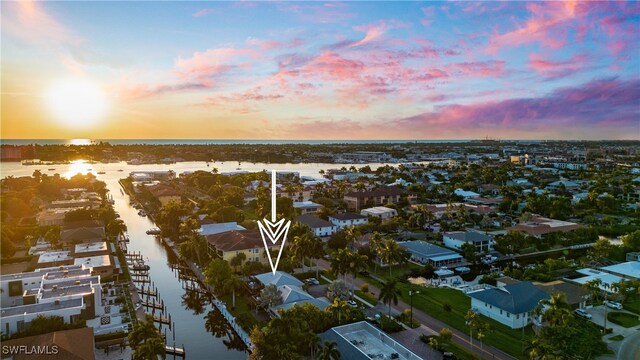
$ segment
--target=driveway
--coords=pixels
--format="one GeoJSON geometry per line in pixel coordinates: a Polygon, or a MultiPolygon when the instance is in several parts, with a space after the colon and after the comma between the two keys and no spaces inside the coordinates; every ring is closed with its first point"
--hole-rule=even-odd
{"type": "MultiPolygon", "coordinates": [[[[602,326],[604,325],[605,313],[605,306],[603,305],[598,306],[587,309],[586,308],[587,312],[591,314],[593,318],[591,320],[596,324],[602,326]]],[[[612,329],[614,334],[620,334],[626,337],[633,334],[638,332],[639,326],[628,328],[621,326],[611,322],[610,320],[606,322],[607,327],[612,329]]],[[[626,310],[618,310],[607,308],[606,309],[607,314],[613,312],[622,312],[637,315],[633,313],[626,310]]]]}

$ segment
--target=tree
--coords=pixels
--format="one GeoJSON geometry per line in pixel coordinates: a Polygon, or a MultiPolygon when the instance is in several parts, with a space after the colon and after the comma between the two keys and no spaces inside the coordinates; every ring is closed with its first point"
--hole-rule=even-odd
{"type": "Polygon", "coordinates": [[[263,307],[268,308],[282,304],[282,292],[273,284],[269,284],[263,288],[260,294],[260,302],[263,307]]]}
{"type": "Polygon", "coordinates": [[[566,297],[564,293],[552,294],[551,298],[541,300],[540,303],[543,307],[547,307],[543,314],[543,320],[547,321],[553,326],[562,324],[566,325],[572,317],[572,313],[570,307],[566,301],[566,297]]]}
{"type": "Polygon", "coordinates": [[[232,272],[230,267],[228,263],[224,260],[220,259],[213,259],[206,268],[204,272],[205,276],[206,282],[214,287],[217,291],[221,290],[224,285],[224,280],[231,276],[232,272]]]}
{"type": "Polygon", "coordinates": [[[242,265],[242,264],[246,259],[247,258],[245,253],[244,252],[240,252],[230,260],[230,265],[234,267],[234,272],[238,272],[237,271],[238,266],[242,265]]]}
{"type": "Polygon", "coordinates": [[[145,320],[136,322],[131,332],[129,332],[128,337],[129,343],[134,350],[134,359],[143,359],[156,360],[158,355],[165,359],[165,351],[164,342],[159,332],[155,327],[153,315],[147,313],[145,320]],[[158,346],[158,341],[161,345],[161,347],[158,346]]]}
{"type": "Polygon", "coordinates": [[[396,280],[391,280],[386,282],[380,290],[380,293],[378,299],[383,301],[383,303],[387,304],[389,308],[389,318],[391,318],[391,305],[392,301],[396,306],[398,302],[398,298],[401,294],[401,290],[397,288],[397,284],[396,280]]]}
{"type": "Polygon", "coordinates": [[[335,299],[348,300],[351,296],[348,285],[342,280],[338,279],[333,282],[327,286],[327,296],[329,300],[334,301],[335,299]]]}
{"type": "Polygon", "coordinates": [[[475,265],[477,262],[478,256],[476,255],[477,251],[477,248],[473,245],[469,243],[464,243],[460,248],[465,259],[475,265]]]}
{"type": "Polygon", "coordinates": [[[60,226],[56,225],[54,225],[46,232],[44,237],[46,241],[48,241],[53,248],[58,248],[60,245],[61,239],[60,226]]]}
{"type": "Polygon", "coordinates": [[[640,230],[637,230],[633,232],[623,236],[622,239],[623,245],[627,250],[628,251],[640,251],[640,230]]]}
{"type": "Polygon", "coordinates": [[[466,322],[466,325],[469,326],[470,332],[470,342],[472,348],[473,346],[473,331],[477,326],[479,319],[479,315],[475,312],[473,310],[469,309],[464,317],[466,322]]]}
{"type": "Polygon", "coordinates": [[[179,248],[180,254],[186,258],[193,260],[200,266],[203,264],[203,260],[207,257],[207,246],[206,239],[200,233],[192,232],[186,240],[179,244],[179,248]]]}
{"type": "Polygon", "coordinates": [[[450,344],[452,339],[453,333],[449,328],[442,328],[439,332],[439,336],[441,345],[443,348],[447,348],[449,344],[450,344]]]}
{"type": "Polygon", "coordinates": [[[224,280],[223,290],[228,293],[230,290],[232,293],[232,308],[235,308],[236,291],[240,291],[245,288],[244,287],[244,283],[239,277],[234,275],[230,275],[226,280],[224,280]]]}
{"type": "Polygon", "coordinates": [[[595,243],[592,249],[593,255],[598,258],[608,258],[613,248],[613,246],[608,239],[604,238],[599,238],[595,243]]]}
{"type": "Polygon", "coordinates": [[[368,257],[366,255],[362,255],[354,251],[349,258],[349,267],[350,271],[353,276],[352,285],[352,291],[355,285],[355,280],[359,271],[366,269],[368,257]]]}
{"type": "Polygon", "coordinates": [[[341,356],[340,352],[339,351],[335,342],[331,342],[325,341],[321,348],[319,352],[318,360],[340,360],[341,356]]]}
{"type": "Polygon", "coordinates": [[[386,263],[389,268],[389,275],[391,278],[391,267],[392,263],[398,262],[402,258],[403,254],[403,250],[394,239],[387,239],[384,243],[380,250],[379,254],[381,259],[386,263]]]}

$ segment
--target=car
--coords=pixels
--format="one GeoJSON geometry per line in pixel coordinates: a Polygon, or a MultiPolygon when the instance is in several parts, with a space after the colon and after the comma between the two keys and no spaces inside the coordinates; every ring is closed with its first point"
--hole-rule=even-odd
{"type": "Polygon", "coordinates": [[[309,278],[305,280],[305,284],[306,283],[310,285],[318,285],[321,283],[315,278],[309,278]]]}
{"type": "Polygon", "coordinates": [[[623,308],[622,304],[614,301],[604,301],[604,305],[605,305],[610,308],[618,310],[622,310],[623,308]]]}
{"type": "Polygon", "coordinates": [[[350,307],[354,308],[358,307],[358,304],[353,300],[348,300],[347,303],[350,307]]]}
{"type": "Polygon", "coordinates": [[[331,260],[331,255],[327,254],[322,257],[326,260],[331,260]]]}
{"type": "Polygon", "coordinates": [[[366,276],[365,277],[369,276],[369,272],[364,270],[362,271],[361,271],[358,273],[362,276],[366,276]]]}
{"type": "Polygon", "coordinates": [[[592,319],[592,315],[585,311],[584,309],[578,308],[579,309],[575,309],[574,312],[577,316],[587,319],[592,319]]]}

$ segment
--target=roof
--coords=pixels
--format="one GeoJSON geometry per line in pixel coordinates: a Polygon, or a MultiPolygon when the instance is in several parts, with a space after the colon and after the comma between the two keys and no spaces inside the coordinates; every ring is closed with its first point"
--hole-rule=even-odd
{"type": "Polygon", "coordinates": [[[477,193],[472,191],[466,191],[460,188],[457,189],[453,191],[456,195],[464,197],[464,198],[469,197],[477,197],[481,195],[477,193]]]}
{"type": "Polygon", "coordinates": [[[200,234],[204,236],[217,234],[225,232],[234,230],[239,231],[246,230],[245,228],[237,224],[237,222],[227,222],[223,223],[208,223],[202,224],[199,230],[200,234]]]}
{"type": "MultiPolygon", "coordinates": [[[[207,242],[217,249],[224,252],[262,248],[264,245],[258,229],[251,229],[253,230],[235,231],[237,230],[206,236],[207,242]]],[[[279,246],[270,242],[267,242],[268,246],[270,247],[279,246]]]]}
{"type": "Polygon", "coordinates": [[[148,187],[148,189],[152,194],[154,196],[157,198],[162,197],[177,196],[181,196],[181,193],[177,190],[167,185],[161,184],[160,184],[148,187]]]}
{"type": "Polygon", "coordinates": [[[330,219],[334,219],[342,221],[350,220],[363,219],[368,219],[368,217],[363,215],[352,213],[346,213],[342,214],[336,214],[329,216],[330,219]]]}
{"type": "Polygon", "coordinates": [[[447,256],[451,255],[451,258],[462,258],[462,256],[455,252],[451,250],[436,245],[425,241],[405,241],[403,242],[397,242],[401,247],[405,248],[409,251],[427,258],[434,258],[443,256],[447,256]]]}
{"type": "Polygon", "coordinates": [[[330,304],[326,299],[322,298],[309,298],[311,299],[306,299],[287,303],[275,306],[271,309],[276,314],[279,309],[288,310],[292,308],[296,305],[300,306],[306,303],[311,304],[323,310],[327,308],[330,304]]]}
{"type": "Polygon", "coordinates": [[[550,295],[561,293],[565,294],[567,303],[571,305],[579,304],[583,301],[585,296],[589,294],[589,292],[580,286],[562,281],[557,279],[556,281],[540,284],[535,285],[538,289],[550,295]]]}
{"type": "Polygon", "coordinates": [[[602,283],[600,289],[607,292],[612,293],[611,285],[622,280],[622,277],[605,272],[588,268],[584,268],[576,270],[577,272],[585,275],[584,277],[569,279],[567,279],[571,281],[583,285],[593,280],[599,279],[602,283]]]}
{"type": "Polygon", "coordinates": [[[507,230],[515,230],[523,232],[533,236],[546,234],[554,232],[572,231],[583,227],[583,225],[571,222],[541,217],[533,217],[530,221],[526,222],[520,223],[513,227],[507,228],[507,230]]]}
{"type": "Polygon", "coordinates": [[[627,277],[631,277],[636,279],[640,279],[640,261],[631,261],[613,265],[599,268],[605,271],[617,274],[627,277]]]}
{"type": "Polygon", "coordinates": [[[370,191],[352,192],[347,193],[344,197],[366,198],[371,197],[375,197],[386,196],[384,197],[393,196],[398,196],[403,194],[403,190],[397,187],[393,186],[388,186],[386,187],[381,187],[370,191]]]}
{"type": "Polygon", "coordinates": [[[293,202],[293,207],[299,209],[311,208],[315,208],[322,207],[323,205],[316,203],[312,201],[304,201],[300,202],[293,202]]]}
{"type": "Polygon", "coordinates": [[[57,355],[52,357],[51,354],[37,354],[33,353],[27,354],[15,354],[11,355],[2,353],[2,358],[9,357],[15,360],[21,360],[25,359],[32,360],[45,360],[55,358],[73,360],[95,360],[94,345],[95,347],[93,327],[85,327],[83,328],[53,332],[35,336],[3,341],[3,346],[27,346],[31,348],[35,346],[41,349],[46,347],[51,348],[55,345],[58,349],[57,355]]]}
{"type": "Polygon", "coordinates": [[[64,231],[65,230],[73,229],[78,228],[90,228],[103,227],[105,223],[99,220],[80,220],[82,221],[77,221],[65,222],[64,226],[62,227],[64,231]]]}
{"type": "Polygon", "coordinates": [[[448,237],[458,240],[469,243],[475,242],[486,241],[491,241],[492,237],[479,232],[471,231],[464,232],[462,231],[456,231],[452,232],[447,232],[442,235],[448,237]]]}
{"type": "Polygon", "coordinates": [[[519,314],[530,311],[537,306],[540,300],[549,298],[549,295],[535,287],[531,282],[521,282],[513,284],[507,285],[502,288],[492,288],[467,294],[473,298],[489,304],[513,314],[519,314]]]}
{"type": "Polygon", "coordinates": [[[282,296],[283,304],[297,302],[305,300],[310,300],[314,298],[311,295],[298,286],[288,285],[284,285],[279,287],[280,292],[281,290],[282,296]]]}
{"type": "Polygon", "coordinates": [[[81,308],[83,305],[83,298],[69,298],[67,299],[62,299],[57,302],[54,301],[37,303],[33,304],[9,307],[2,308],[0,311],[1,317],[20,316],[25,313],[32,314],[71,308],[81,308]]]}
{"type": "Polygon", "coordinates": [[[83,241],[84,240],[101,239],[101,240],[106,238],[105,229],[101,226],[97,227],[78,227],[67,229],[61,231],[61,240],[66,242],[73,240],[83,241]]]}
{"type": "Polygon", "coordinates": [[[383,214],[393,212],[393,213],[397,213],[398,212],[394,209],[388,207],[380,206],[375,206],[377,207],[373,207],[361,210],[361,214],[364,213],[368,213],[373,215],[378,214],[383,214]]]}
{"type": "Polygon", "coordinates": [[[254,276],[259,281],[264,285],[272,284],[279,287],[285,285],[302,286],[303,282],[291,275],[285,272],[281,271],[276,271],[275,276],[272,272],[268,272],[254,276]]]}
{"type": "Polygon", "coordinates": [[[383,359],[391,359],[393,354],[397,354],[397,360],[419,360],[421,358],[397,342],[392,338],[380,330],[365,321],[334,327],[319,335],[323,340],[335,342],[340,353],[342,359],[357,360],[366,360],[378,358],[383,359]]]}
{"type": "Polygon", "coordinates": [[[308,226],[313,229],[314,228],[331,227],[335,226],[333,224],[314,215],[308,214],[304,214],[306,215],[301,215],[294,218],[294,221],[299,222],[308,226]]]}

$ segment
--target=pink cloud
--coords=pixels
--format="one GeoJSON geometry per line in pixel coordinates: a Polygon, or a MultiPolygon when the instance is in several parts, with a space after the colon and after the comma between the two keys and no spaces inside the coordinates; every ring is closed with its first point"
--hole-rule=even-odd
{"type": "Polygon", "coordinates": [[[283,42],[274,40],[264,40],[256,38],[250,38],[245,41],[249,45],[258,47],[264,50],[268,50],[286,48],[294,48],[302,46],[304,44],[304,40],[297,38],[291,40],[287,42],[283,42]]]}
{"type": "Polygon", "coordinates": [[[175,71],[180,77],[185,78],[189,77],[196,78],[201,78],[208,77],[231,70],[240,66],[249,66],[248,64],[240,65],[232,63],[231,60],[240,57],[249,57],[253,59],[259,58],[259,53],[254,50],[250,49],[220,48],[209,49],[204,52],[196,52],[189,58],[179,58],[175,60],[175,71]]]}
{"type": "Polygon", "coordinates": [[[218,11],[218,10],[210,8],[204,8],[192,14],[193,17],[202,17],[213,13],[217,13],[218,11]]]}
{"type": "Polygon", "coordinates": [[[531,54],[529,58],[529,67],[541,75],[547,78],[551,78],[555,79],[571,75],[587,67],[587,56],[583,54],[577,54],[566,60],[562,61],[554,61],[537,54],[531,54]]]}
{"type": "Polygon", "coordinates": [[[365,33],[365,37],[358,41],[348,46],[350,47],[355,47],[367,44],[377,39],[385,33],[389,29],[389,25],[383,21],[377,23],[353,27],[357,31],[365,33]]]}

